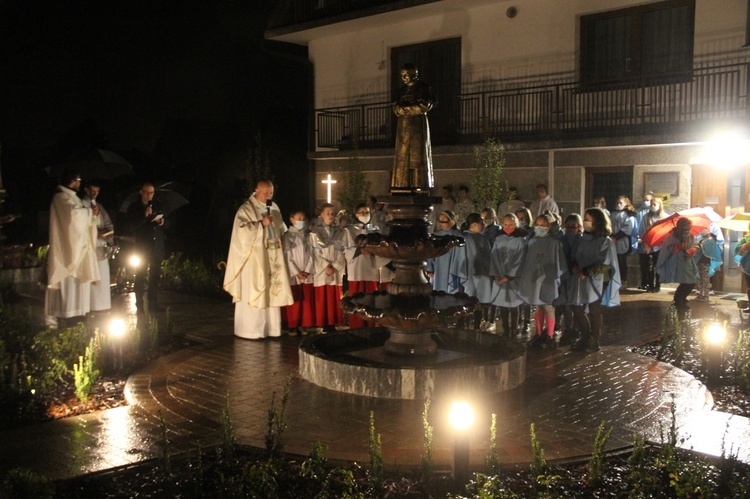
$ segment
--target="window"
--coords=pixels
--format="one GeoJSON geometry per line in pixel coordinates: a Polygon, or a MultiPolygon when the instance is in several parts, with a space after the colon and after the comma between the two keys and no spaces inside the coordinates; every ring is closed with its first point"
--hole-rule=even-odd
{"type": "Polygon", "coordinates": [[[458,136],[460,108],[459,101],[459,96],[461,92],[461,38],[453,38],[438,41],[391,48],[391,96],[396,96],[402,83],[399,77],[401,67],[406,63],[412,62],[419,69],[419,78],[431,86],[436,99],[437,103],[429,115],[431,131],[431,138],[433,145],[449,144],[455,142],[458,136]]]}
{"type": "Polygon", "coordinates": [[[692,72],[695,0],[670,0],[661,2],[581,17],[581,81],[589,83],[613,82],[635,79],[662,81],[672,79],[683,79],[692,72]]]}

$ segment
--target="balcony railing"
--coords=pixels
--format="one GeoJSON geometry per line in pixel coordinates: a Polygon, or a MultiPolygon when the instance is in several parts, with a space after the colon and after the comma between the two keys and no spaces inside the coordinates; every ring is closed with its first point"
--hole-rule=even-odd
{"type": "MultiPolygon", "coordinates": [[[[538,84],[490,91],[463,93],[457,97],[456,116],[441,115],[440,120],[433,120],[431,130],[433,145],[479,142],[483,137],[492,136],[502,141],[525,141],[583,137],[617,136],[668,133],[685,124],[734,118],[748,118],[749,63],[695,68],[692,75],[679,75],[667,82],[622,81],[596,85],[573,82],[553,84],[538,84]]],[[[358,143],[359,148],[393,147],[395,122],[389,102],[373,103],[316,110],[316,143],[318,148],[347,149],[358,143]]]]}

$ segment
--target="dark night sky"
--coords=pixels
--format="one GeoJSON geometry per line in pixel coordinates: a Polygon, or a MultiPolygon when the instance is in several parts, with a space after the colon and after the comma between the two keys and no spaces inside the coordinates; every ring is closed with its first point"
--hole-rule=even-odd
{"type": "MultiPolygon", "coordinates": [[[[42,167],[94,147],[117,151],[132,162],[139,177],[121,180],[182,180],[201,188],[180,215],[190,226],[217,227],[219,241],[225,238],[234,208],[229,204],[235,179],[244,175],[243,160],[260,130],[278,178],[292,168],[297,185],[279,186],[277,200],[294,191],[296,204],[304,197],[309,172],[305,156],[309,80],[311,73],[304,49],[284,47],[263,40],[263,31],[276,0],[196,1],[151,0],[21,1],[0,0],[0,132],[3,178],[9,197],[6,208],[24,214],[24,222],[4,230],[11,235],[35,219],[34,209],[47,209],[52,182],[39,172],[42,167]],[[16,193],[28,190],[28,184],[46,184],[21,198],[16,193]]],[[[187,239],[206,238],[214,234],[191,234],[187,239]]],[[[38,235],[46,230],[41,226],[34,229],[38,235]]]]}
{"type": "Polygon", "coordinates": [[[102,127],[112,149],[153,149],[165,119],[193,119],[253,121],[251,91],[259,85],[254,70],[261,54],[262,34],[272,1],[225,2],[203,1],[135,1],[39,2],[26,0],[5,3],[0,14],[0,51],[4,76],[1,89],[3,118],[0,133],[3,141],[34,146],[52,146],[71,127],[89,118],[102,127]]]}

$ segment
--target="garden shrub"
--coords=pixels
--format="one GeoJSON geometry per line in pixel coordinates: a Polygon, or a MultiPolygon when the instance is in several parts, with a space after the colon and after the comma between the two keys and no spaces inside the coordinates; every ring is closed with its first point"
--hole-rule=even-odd
{"type": "Polygon", "coordinates": [[[183,292],[199,294],[220,294],[222,289],[223,274],[218,268],[210,267],[200,260],[195,260],[185,257],[180,251],[172,254],[161,263],[161,283],[168,288],[183,292]]]}

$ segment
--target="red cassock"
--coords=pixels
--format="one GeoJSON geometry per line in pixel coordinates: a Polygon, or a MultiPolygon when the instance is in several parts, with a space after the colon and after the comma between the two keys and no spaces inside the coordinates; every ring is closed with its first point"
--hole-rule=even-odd
{"type": "Polygon", "coordinates": [[[341,325],[343,322],[343,311],[340,303],[343,296],[342,287],[338,285],[315,286],[315,326],[320,327],[341,325]]]}
{"type": "Polygon", "coordinates": [[[294,301],[292,305],[284,307],[284,315],[288,329],[293,329],[301,327],[307,328],[315,326],[315,317],[314,298],[315,294],[314,287],[312,283],[305,284],[291,285],[291,289],[294,301]]]}

